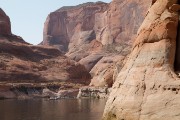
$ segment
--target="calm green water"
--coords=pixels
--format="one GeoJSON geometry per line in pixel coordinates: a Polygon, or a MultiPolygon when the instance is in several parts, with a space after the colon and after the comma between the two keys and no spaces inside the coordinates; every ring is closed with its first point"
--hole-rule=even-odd
{"type": "Polygon", "coordinates": [[[42,99],[41,99],[34,99],[30,100],[0,100],[0,120],[100,120],[102,116],[106,100],[90,99],[80,99],[82,100],[74,99],[52,100],[42,99]]]}

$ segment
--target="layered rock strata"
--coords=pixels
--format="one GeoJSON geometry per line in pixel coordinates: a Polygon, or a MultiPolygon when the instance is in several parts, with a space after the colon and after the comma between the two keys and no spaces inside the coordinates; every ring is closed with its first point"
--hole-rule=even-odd
{"type": "MultiPolygon", "coordinates": [[[[66,7],[59,9],[56,11],[49,14],[45,23],[44,29],[44,33],[43,44],[46,45],[54,45],[59,46],[61,50],[67,51],[68,49],[69,43],[75,44],[79,44],[72,40],[70,39],[76,40],[76,42],[80,42],[80,38],[84,36],[84,34],[86,38],[88,33],[85,33],[87,31],[92,31],[95,23],[95,14],[98,13],[103,13],[107,8],[107,4],[105,3],[99,2],[97,3],[88,3],[76,6],[77,7],[66,7]],[[85,32],[83,33],[80,32],[83,31],[85,32]]],[[[90,41],[94,39],[93,34],[90,34],[91,37],[87,39],[86,43],[87,42],[90,41]]]]}
{"type": "MultiPolygon", "coordinates": [[[[41,91],[49,86],[54,86],[58,87],[57,89],[63,90],[70,89],[74,89],[78,90],[81,87],[90,84],[90,75],[84,66],[68,58],[62,54],[62,52],[55,48],[48,46],[34,46],[27,43],[20,37],[11,34],[10,23],[9,17],[0,8],[0,98],[12,98],[22,96],[31,96],[31,90],[34,95],[37,91],[41,91]],[[34,94],[33,92],[34,89],[34,94]]],[[[40,94],[43,92],[39,92],[39,96],[44,96],[40,94]]]]}
{"type": "Polygon", "coordinates": [[[80,63],[85,66],[87,70],[91,72],[92,79],[91,86],[111,86],[113,82],[113,75],[116,68],[121,69],[119,66],[123,66],[121,61],[116,66],[117,60],[113,58],[121,56],[123,60],[129,52],[131,48],[131,44],[136,36],[136,33],[144,18],[147,10],[151,4],[150,0],[139,0],[138,2],[133,0],[114,0],[109,4],[101,2],[92,3],[88,3],[76,6],[64,7],[60,9],[49,14],[45,23],[44,28],[44,38],[42,44],[47,45],[53,46],[66,52],[66,55],[70,58],[80,63]],[[111,75],[107,76],[107,72],[111,75]],[[105,62],[108,57],[107,63],[103,62],[105,62]],[[107,77],[108,79],[103,79],[107,77]]]}

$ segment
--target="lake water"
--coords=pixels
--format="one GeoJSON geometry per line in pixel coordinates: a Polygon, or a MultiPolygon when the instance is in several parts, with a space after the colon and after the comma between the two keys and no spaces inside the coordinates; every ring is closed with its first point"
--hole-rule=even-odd
{"type": "Polygon", "coordinates": [[[100,120],[102,116],[106,101],[105,99],[97,100],[99,99],[65,99],[57,100],[39,99],[33,99],[29,100],[0,100],[0,120],[100,120]]]}

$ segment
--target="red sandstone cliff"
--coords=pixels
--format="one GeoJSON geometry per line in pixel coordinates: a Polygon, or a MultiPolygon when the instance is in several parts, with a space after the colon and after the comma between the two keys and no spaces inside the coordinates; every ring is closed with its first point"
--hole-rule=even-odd
{"type": "Polygon", "coordinates": [[[66,51],[66,55],[72,59],[78,61],[87,68],[93,78],[91,84],[93,86],[101,86],[112,85],[114,72],[115,68],[121,69],[123,61],[126,56],[129,52],[131,48],[131,44],[136,35],[136,33],[144,18],[148,8],[151,3],[150,0],[141,0],[137,1],[133,0],[114,0],[109,4],[101,2],[93,3],[88,3],[76,6],[70,7],[64,7],[56,11],[49,14],[45,23],[44,28],[44,38],[42,44],[47,45],[54,46],[62,50],[66,51]],[[118,66],[114,64],[118,62],[118,66]]]}
{"type": "MultiPolygon", "coordinates": [[[[65,89],[69,88],[73,89],[77,89],[82,86],[89,84],[90,76],[86,69],[81,65],[75,61],[71,60],[62,54],[62,52],[55,48],[42,46],[34,46],[27,43],[20,37],[11,34],[10,23],[9,17],[0,8],[0,98],[3,97],[7,98],[16,97],[16,93],[12,93],[13,89],[17,87],[16,86],[25,88],[26,90],[28,85],[33,91],[33,87],[38,86],[43,89],[47,87],[47,85],[53,86],[54,85],[60,88],[65,89]],[[11,94],[9,97],[9,92],[11,94]]],[[[27,93],[24,90],[23,92],[27,93]]]]}
{"type": "MultiPolygon", "coordinates": [[[[108,7],[106,3],[100,3],[88,3],[84,4],[74,7],[65,7],[58,10],[49,14],[45,23],[44,30],[44,37],[43,44],[46,45],[57,45],[65,51],[68,50],[69,43],[74,42],[73,40],[72,42],[72,38],[76,37],[80,37],[77,35],[82,34],[79,32],[84,31],[88,31],[93,30],[95,23],[95,14],[98,13],[103,13],[107,8],[108,7]]],[[[94,39],[95,38],[90,38],[90,40],[94,39]]]]}
{"type": "MultiPolygon", "coordinates": [[[[70,7],[64,7],[49,14],[45,23],[44,28],[44,37],[43,44],[46,45],[61,45],[68,48],[69,44],[77,42],[77,41],[82,38],[80,37],[82,33],[80,32],[90,31],[94,31],[94,35],[88,40],[90,41],[94,39],[95,39],[100,42],[104,45],[116,43],[129,43],[131,39],[135,36],[137,31],[143,20],[148,8],[151,3],[147,0],[145,1],[141,0],[137,2],[133,0],[114,0],[109,4],[101,2],[93,3],[88,3],[76,6],[70,7]]],[[[70,45],[68,50],[72,49],[70,45]]]]}

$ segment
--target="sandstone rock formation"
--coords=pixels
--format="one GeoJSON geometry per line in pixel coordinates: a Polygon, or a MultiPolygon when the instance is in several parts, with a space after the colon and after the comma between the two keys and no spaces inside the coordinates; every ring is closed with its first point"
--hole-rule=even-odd
{"type": "Polygon", "coordinates": [[[76,45],[82,45],[83,43],[78,42],[85,36],[90,41],[94,39],[101,42],[104,45],[115,43],[129,43],[132,38],[136,35],[137,30],[141,24],[143,20],[147,10],[150,4],[150,0],[145,1],[141,0],[137,2],[133,0],[124,0],[126,1],[118,0],[114,0],[109,4],[101,2],[93,3],[88,3],[72,7],[63,7],[56,11],[49,14],[45,23],[44,28],[44,39],[42,44],[47,45],[61,45],[67,48],[70,44],[70,46],[68,50],[73,48],[71,44],[76,45]],[[87,35],[89,31],[92,31],[91,35],[87,35]]]}
{"type": "Polygon", "coordinates": [[[11,30],[10,19],[9,18],[1,8],[0,9],[0,34],[3,35],[7,35],[11,34],[11,30]]]}
{"type": "Polygon", "coordinates": [[[126,63],[118,75],[112,89],[110,96],[106,105],[104,113],[103,120],[180,120],[180,80],[174,71],[174,63],[176,48],[176,41],[178,22],[179,14],[178,16],[179,5],[177,4],[178,0],[154,0],[143,23],[138,31],[138,35],[134,43],[133,48],[130,54],[126,63]]]}
{"type": "Polygon", "coordinates": [[[90,86],[102,87],[106,86],[108,87],[112,87],[112,83],[113,84],[115,80],[113,76],[115,76],[116,72],[117,71],[118,71],[122,68],[123,62],[125,57],[120,55],[119,56],[117,55],[113,55],[109,56],[104,56],[93,68],[90,72],[91,76],[94,76],[91,80],[90,86]]]}
{"type": "Polygon", "coordinates": [[[64,7],[56,11],[49,14],[45,23],[44,30],[44,38],[42,44],[45,45],[50,45],[62,50],[66,52],[66,56],[74,60],[78,61],[86,67],[88,71],[92,71],[92,80],[91,85],[100,86],[111,86],[113,81],[113,77],[114,71],[117,66],[115,65],[117,60],[112,59],[117,55],[123,58],[128,54],[131,48],[132,44],[131,44],[135,37],[136,33],[144,18],[148,8],[151,3],[150,0],[141,0],[137,1],[133,0],[114,0],[109,4],[101,2],[93,3],[88,3],[76,6],[64,7]],[[101,64],[106,57],[109,57],[109,61],[112,63],[101,64]],[[95,55],[100,55],[101,60],[95,55]],[[96,65],[96,63],[99,64],[99,62],[101,65],[96,65]],[[102,79],[107,77],[109,79],[102,79]],[[107,76],[107,73],[111,74],[107,76]],[[109,72],[104,72],[108,70],[109,72]],[[107,67],[101,66],[104,65],[107,67]],[[108,80],[109,82],[105,81],[108,80]]]}
{"type": "Polygon", "coordinates": [[[47,84],[55,84],[49,86],[54,86],[54,85],[58,86],[58,89],[67,89],[65,88],[74,89],[78,89],[82,86],[90,84],[90,75],[84,66],[68,58],[62,54],[62,52],[55,48],[48,46],[49,47],[41,46],[34,46],[27,43],[20,37],[11,34],[10,25],[9,19],[1,9],[0,20],[0,97],[10,98],[15,97],[22,95],[15,91],[21,91],[24,95],[22,96],[27,96],[31,93],[26,92],[35,89],[36,91],[36,86],[39,91],[40,91],[46,87],[50,85],[47,84]],[[42,88],[39,90],[37,87],[42,88]],[[2,25],[2,30],[1,28],[2,25]]]}
{"type": "Polygon", "coordinates": [[[77,96],[77,98],[99,98],[97,99],[107,98],[108,97],[111,90],[111,88],[105,87],[92,87],[86,86],[81,88],[80,88],[79,92],[77,96]]]}
{"type": "MultiPolygon", "coordinates": [[[[84,4],[74,7],[65,7],[58,10],[49,14],[45,23],[44,29],[44,33],[43,44],[46,45],[54,45],[59,46],[61,50],[67,51],[68,49],[69,43],[73,42],[71,41],[72,37],[77,40],[81,37],[83,33],[79,33],[82,31],[88,31],[93,30],[93,29],[95,22],[95,14],[104,12],[107,8],[107,4],[105,3],[100,2],[96,4],[92,3],[88,3],[84,4]]],[[[93,38],[93,35],[89,40],[90,42],[93,38]]]]}
{"type": "MultiPolygon", "coordinates": [[[[122,44],[129,43],[127,44],[131,43],[134,38],[139,27],[144,19],[144,17],[150,4],[150,0],[141,0],[137,1],[133,0],[114,0],[109,4],[109,8],[106,12],[106,14],[104,17],[108,20],[103,24],[101,29],[97,29],[101,31],[100,34],[97,35],[98,40],[100,40],[104,46],[106,44],[119,43],[124,43],[122,44]]],[[[99,23],[102,21],[97,19],[98,23],[99,23]]],[[[95,26],[95,28],[99,28],[99,25],[97,24],[98,27],[95,26]]],[[[102,17],[98,15],[97,15],[97,17],[102,17]]]]}
{"type": "Polygon", "coordinates": [[[59,80],[63,81],[72,79],[80,77],[81,76],[77,76],[77,72],[83,73],[80,78],[87,78],[82,75],[88,76],[88,73],[83,66],[73,61],[62,55],[62,54],[59,50],[49,47],[38,46],[34,46],[22,43],[15,43],[7,41],[3,41],[6,39],[2,39],[4,40],[0,40],[0,49],[1,53],[0,54],[1,60],[0,77],[0,81],[17,81],[30,80],[37,81],[41,80],[46,81],[52,80],[53,81],[59,80]]]}

